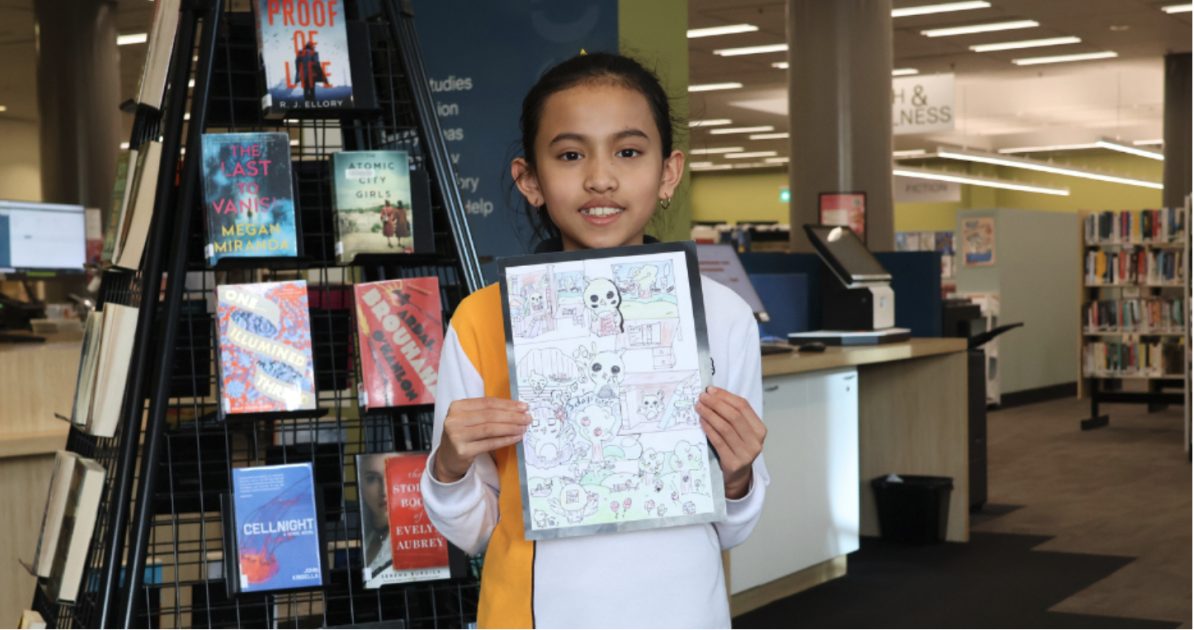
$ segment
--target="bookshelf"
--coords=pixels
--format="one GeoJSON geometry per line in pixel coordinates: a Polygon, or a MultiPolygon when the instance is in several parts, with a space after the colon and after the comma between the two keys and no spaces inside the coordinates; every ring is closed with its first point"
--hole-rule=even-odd
{"type": "Polygon", "coordinates": [[[1190,364],[1189,332],[1190,307],[1189,198],[1184,207],[1082,213],[1082,302],[1079,315],[1079,395],[1089,397],[1091,404],[1090,416],[1080,421],[1083,431],[1108,425],[1109,415],[1099,412],[1102,403],[1126,403],[1147,404],[1150,411],[1172,404],[1185,404],[1188,396],[1190,364]]]}

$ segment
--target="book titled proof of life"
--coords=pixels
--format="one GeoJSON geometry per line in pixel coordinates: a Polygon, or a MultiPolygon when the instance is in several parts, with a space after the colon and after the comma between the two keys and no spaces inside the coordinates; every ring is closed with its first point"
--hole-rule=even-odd
{"type": "Polygon", "coordinates": [[[693,406],[711,377],[703,302],[694,245],[687,242],[510,258],[499,264],[512,398],[529,404],[532,423],[517,450],[524,510],[524,533],[530,541],[720,521],[726,513],[722,475],[693,406]]]}

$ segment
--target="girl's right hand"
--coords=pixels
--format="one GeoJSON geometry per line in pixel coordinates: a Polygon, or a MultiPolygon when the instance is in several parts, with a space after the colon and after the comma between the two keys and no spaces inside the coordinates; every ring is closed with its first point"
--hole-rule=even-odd
{"type": "Polygon", "coordinates": [[[452,483],[462,478],[478,455],[514,444],[521,440],[532,419],[526,403],[500,398],[486,397],[457,400],[451,403],[444,421],[442,438],[434,459],[433,477],[442,483],[452,483]]]}

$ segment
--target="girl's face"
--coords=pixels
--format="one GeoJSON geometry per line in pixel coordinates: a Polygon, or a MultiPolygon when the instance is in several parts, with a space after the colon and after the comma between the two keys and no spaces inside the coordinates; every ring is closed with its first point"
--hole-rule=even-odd
{"type": "Polygon", "coordinates": [[[537,162],[533,170],[523,157],[512,163],[512,177],[525,197],[534,206],[546,205],[551,220],[560,230],[565,251],[639,244],[658,201],[672,196],[682,173],[684,157],[680,151],[662,155],[662,140],[646,99],[640,92],[612,83],[587,83],[555,93],[545,101],[534,147],[537,162]]]}

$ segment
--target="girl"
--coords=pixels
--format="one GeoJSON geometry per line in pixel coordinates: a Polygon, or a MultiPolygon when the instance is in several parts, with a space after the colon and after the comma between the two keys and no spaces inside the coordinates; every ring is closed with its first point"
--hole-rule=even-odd
{"type": "MultiPolygon", "coordinates": [[[[744,541],[761,513],[768,477],[760,454],[766,431],[757,414],[761,407],[761,377],[757,328],[750,308],[729,289],[702,277],[714,385],[694,404],[703,428],[720,457],[727,501],[727,519],[721,523],[534,542],[524,540],[516,445],[532,419],[523,403],[511,401],[499,290],[494,284],[464,299],[454,314],[441,357],[431,458],[421,482],[425,508],[435,526],[458,547],[475,554],[486,548],[478,621],[481,627],[729,627],[730,620],[720,552],[744,541]]],[[[566,61],[547,71],[524,99],[521,120],[523,155],[510,165],[514,181],[552,238],[538,251],[606,248],[654,242],[643,233],[657,203],[666,209],[683,172],[684,155],[673,149],[668,98],[656,78],[635,61],[614,54],[587,54],[566,61]]]]}

